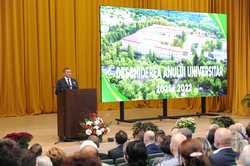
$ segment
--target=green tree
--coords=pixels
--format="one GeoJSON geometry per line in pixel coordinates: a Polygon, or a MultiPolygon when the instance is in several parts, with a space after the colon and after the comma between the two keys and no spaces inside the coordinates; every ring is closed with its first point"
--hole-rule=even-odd
{"type": "Polygon", "coordinates": [[[193,59],[193,65],[195,66],[199,64],[199,58],[197,54],[194,54],[193,59]]]}
{"type": "Polygon", "coordinates": [[[133,60],[134,58],[135,60],[135,55],[134,50],[129,43],[128,48],[128,57],[133,60]]]}
{"type": "Polygon", "coordinates": [[[222,49],[222,43],[219,39],[216,43],[216,49],[220,49],[218,50],[222,49]]]}

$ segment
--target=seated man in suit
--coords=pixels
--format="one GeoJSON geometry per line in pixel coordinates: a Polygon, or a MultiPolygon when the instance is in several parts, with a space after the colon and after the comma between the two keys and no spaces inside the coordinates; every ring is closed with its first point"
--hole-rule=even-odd
{"type": "Polygon", "coordinates": [[[155,144],[155,133],[152,131],[149,130],[145,132],[144,135],[144,143],[147,149],[147,154],[160,153],[162,152],[159,146],[155,144]]]}
{"type": "Polygon", "coordinates": [[[78,84],[76,80],[71,77],[72,76],[72,72],[70,68],[65,68],[64,71],[64,77],[57,81],[55,94],[58,95],[63,92],[69,89],[72,90],[78,89],[78,84]]]}
{"type": "Polygon", "coordinates": [[[229,129],[225,128],[218,128],[215,133],[214,140],[215,147],[218,149],[214,151],[214,152],[209,158],[212,166],[229,166],[236,165],[236,159],[238,156],[238,154],[232,149],[231,145],[232,137],[232,133],[229,129]]]}
{"type": "Polygon", "coordinates": [[[112,149],[109,151],[108,152],[109,158],[114,159],[119,158],[124,156],[123,150],[123,146],[125,142],[126,142],[128,138],[127,133],[122,130],[121,130],[117,132],[115,136],[116,144],[117,142],[118,146],[116,148],[112,149]]]}

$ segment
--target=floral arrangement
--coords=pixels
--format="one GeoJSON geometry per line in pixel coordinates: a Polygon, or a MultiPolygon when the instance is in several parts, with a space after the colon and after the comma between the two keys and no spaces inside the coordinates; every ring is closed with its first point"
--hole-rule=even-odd
{"type": "Polygon", "coordinates": [[[191,117],[187,118],[181,118],[176,121],[175,127],[178,128],[186,128],[190,129],[194,134],[196,128],[196,124],[194,118],[190,118],[191,117]]]}
{"type": "Polygon", "coordinates": [[[18,143],[21,148],[26,149],[28,148],[29,144],[29,143],[33,138],[34,137],[30,134],[26,132],[19,132],[15,133],[16,132],[8,134],[3,138],[5,138],[10,139],[18,143]]]}
{"type": "Polygon", "coordinates": [[[211,122],[212,124],[216,124],[220,127],[224,127],[227,128],[234,124],[235,124],[235,122],[231,117],[225,116],[220,116],[218,117],[212,118],[211,122]]]}
{"type": "Polygon", "coordinates": [[[84,119],[81,123],[80,121],[80,126],[83,128],[81,136],[82,135],[84,139],[87,139],[90,135],[94,135],[99,137],[102,141],[102,136],[109,132],[111,130],[107,127],[109,126],[105,124],[102,118],[98,117],[96,113],[90,113],[89,118],[84,119]]]}
{"type": "Polygon", "coordinates": [[[156,132],[159,130],[158,126],[157,126],[154,124],[150,122],[146,122],[144,123],[140,121],[136,122],[132,127],[133,134],[134,138],[140,131],[146,132],[144,131],[150,130],[156,132]]]}

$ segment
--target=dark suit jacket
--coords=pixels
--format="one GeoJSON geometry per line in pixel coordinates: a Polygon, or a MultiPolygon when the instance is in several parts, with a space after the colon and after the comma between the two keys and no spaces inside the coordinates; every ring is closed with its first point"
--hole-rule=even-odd
{"type": "Polygon", "coordinates": [[[223,149],[216,153],[211,155],[209,158],[210,161],[212,166],[231,166],[236,165],[236,158],[240,155],[236,152],[232,150],[234,149],[230,148],[225,148],[227,149],[223,149]]]}
{"type": "Polygon", "coordinates": [[[123,145],[120,145],[116,147],[117,148],[112,149],[109,151],[108,152],[109,158],[114,159],[118,158],[123,157],[124,153],[123,152],[123,145]]]}
{"type": "Polygon", "coordinates": [[[160,153],[162,152],[160,148],[158,148],[160,147],[155,144],[150,144],[146,146],[147,150],[147,154],[160,153]]]}
{"type": "Polygon", "coordinates": [[[100,153],[98,154],[101,160],[109,159],[109,156],[107,154],[103,153],[100,153]]]}
{"type": "MultiPolygon", "coordinates": [[[[70,89],[70,88],[66,82],[66,80],[64,78],[63,76],[63,78],[57,81],[55,94],[58,95],[63,92],[69,89],[70,89]]],[[[71,78],[72,88],[72,90],[78,89],[78,84],[76,80],[71,78]]]]}

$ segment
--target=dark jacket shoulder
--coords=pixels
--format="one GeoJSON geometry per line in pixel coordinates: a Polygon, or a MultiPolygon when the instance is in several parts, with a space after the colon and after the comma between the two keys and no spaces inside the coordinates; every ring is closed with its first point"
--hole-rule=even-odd
{"type": "Polygon", "coordinates": [[[108,152],[109,158],[115,159],[118,158],[123,157],[124,153],[123,152],[123,145],[120,145],[116,147],[117,148],[112,149],[109,151],[108,152]]]}
{"type": "Polygon", "coordinates": [[[236,159],[237,159],[239,154],[236,152],[231,148],[225,148],[227,149],[223,149],[214,154],[212,154],[209,158],[210,161],[212,166],[227,166],[236,165],[236,159]]]}
{"type": "Polygon", "coordinates": [[[157,153],[161,153],[162,152],[159,146],[155,144],[150,144],[146,146],[147,150],[147,153],[150,154],[157,153]]]}

